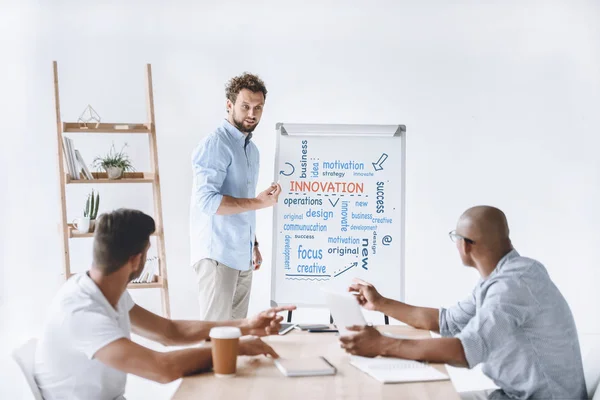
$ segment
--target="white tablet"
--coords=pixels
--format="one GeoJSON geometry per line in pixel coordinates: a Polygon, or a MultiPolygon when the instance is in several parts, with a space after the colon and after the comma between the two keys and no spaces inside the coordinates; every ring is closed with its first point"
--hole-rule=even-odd
{"type": "Polygon", "coordinates": [[[336,325],[341,336],[350,333],[345,327],[356,325],[367,325],[367,323],[362,312],[361,308],[356,299],[355,295],[348,293],[336,292],[323,290],[326,300],[328,306],[335,325],[336,325]]]}

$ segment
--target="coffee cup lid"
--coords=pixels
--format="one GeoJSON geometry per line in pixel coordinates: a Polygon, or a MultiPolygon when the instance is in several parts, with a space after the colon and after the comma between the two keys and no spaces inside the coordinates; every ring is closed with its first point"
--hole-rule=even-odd
{"type": "Polygon", "coordinates": [[[209,337],[216,339],[233,339],[241,337],[241,330],[236,327],[214,327],[210,329],[209,337]]]}

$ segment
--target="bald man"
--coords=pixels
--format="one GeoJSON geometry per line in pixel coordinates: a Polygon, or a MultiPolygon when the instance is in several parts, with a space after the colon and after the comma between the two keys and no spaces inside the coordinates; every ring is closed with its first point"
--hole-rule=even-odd
{"type": "Polygon", "coordinates": [[[349,290],[356,293],[358,301],[365,309],[379,311],[417,328],[438,332],[443,338],[416,340],[396,339],[384,336],[372,327],[351,327],[355,334],[340,338],[341,346],[350,354],[370,357],[385,356],[450,364],[454,366],[472,368],[481,363],[483,372],[501,389],[478,392],[461,393],[461,399],[586,399],[587,394],[576,327],[569,306],[550,278],[544,266],[538,261],[520,256],[511,243],[506,217],[500,209],[479,205],[468,210],[460,217],[456,229],[448,235],[456,243],[463,265],[478,270],[481,279],[467,298],[452,307],[440,309],[417,307],[383,297],[367,282],[356,280],[349,290]]]}

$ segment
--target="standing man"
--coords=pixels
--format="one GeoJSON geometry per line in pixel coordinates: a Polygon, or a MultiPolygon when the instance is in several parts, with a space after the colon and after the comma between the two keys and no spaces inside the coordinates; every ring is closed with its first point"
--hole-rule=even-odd
{"type": "Polygon", "coordinates": [[[255,75],[245,73],[231,79],[226,86],[226,99],[227,117],[218,128],[201,142],[193,152],[192,163],[194,177],[190,214],[191,262],[196,273],[199,291],[200,317],[217,321],[242,318],[247,315],[253,270],[259,270],[262,260],[255,234],[255,210],[270,207],[276,204],[281,190],[280,185],[274,184],[256,196],[259,165],[259,153],[255,144],[251,141],[253,132],[261,118],[267,92],[264,82],[255,75]]]}

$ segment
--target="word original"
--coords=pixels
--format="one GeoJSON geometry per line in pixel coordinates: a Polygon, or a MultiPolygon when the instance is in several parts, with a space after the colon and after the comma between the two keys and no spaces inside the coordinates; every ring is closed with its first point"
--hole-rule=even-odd
{"type": "Polygon", "coordinates": [[[358,255],[359,253],[359,247],[352,247],[354,248],[348,247],[339,248],[341,247],[336,247],[334,248],[329,248],[328,251],[329,254],[337,254],[340,256],[344,256],[345,254],[349,254],[358,255]]]}
{"type": "Polygon", "coordinates": [[[286,214],[285,216],[284,214],[284,219],[288,219],[293,221],[296,220],[301,220],[303,219],[303,215],[301,214],[286,214]]]}

